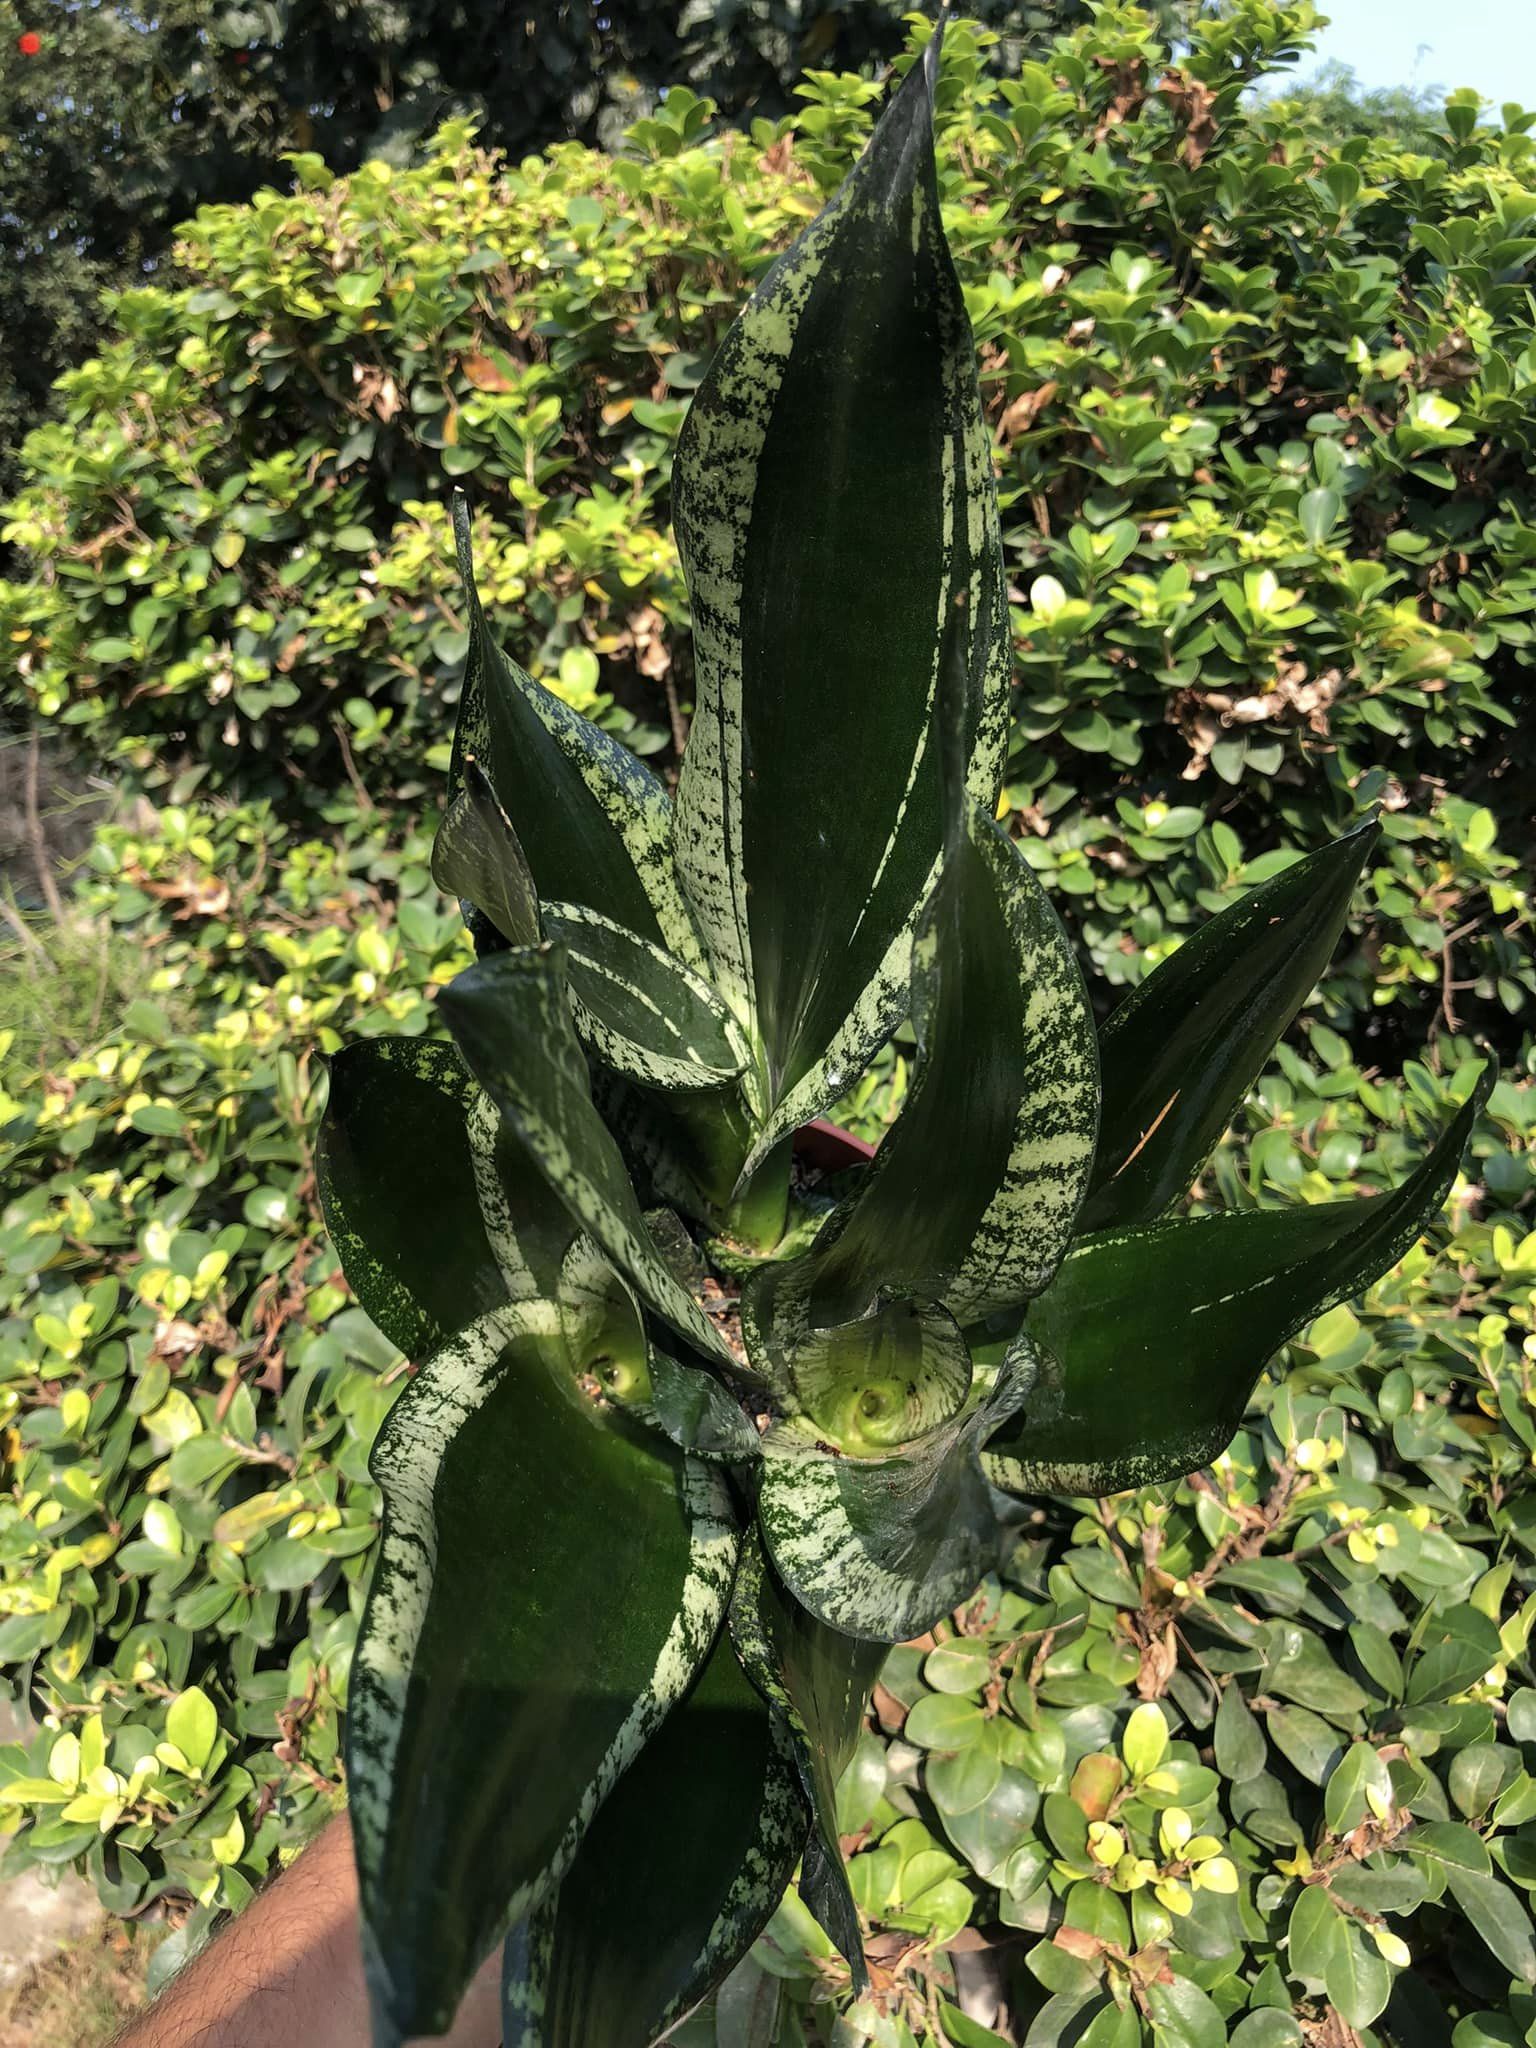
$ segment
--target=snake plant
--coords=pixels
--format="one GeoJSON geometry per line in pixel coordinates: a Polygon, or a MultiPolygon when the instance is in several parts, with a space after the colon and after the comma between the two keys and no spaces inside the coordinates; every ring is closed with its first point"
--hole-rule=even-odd
{"type": "Polygon", "coordinates": [[[1264,1363],[1293,1333],[1396,1262],[1442,1205],[1490,1074],[1396,1191],[1367,1199],[1193,1218],[1178,1203],[1334,947],[1377,828],[1369,820],[1217,914],[1097,1027],[1089,988],[1033,871],[994,817],[1008,737],[1009,619],[993,474],[966,311],[943,233],[933,139],[936,37],[899,86],[848,181],[759,285],[694,398],[675,461],[675,524],[694,614],[698,698],[676,792],[499,651],[476,595],[465,506],[454,508],[471,641],[434,875],[463,904],[478,958],[439,998],[450,1038],[359,1042],[334,1060],[319,1165],[329,1227],[359,1301],[415,1366],[376,1446],[385,1527],[349,1685],[348,1778],[377,2042],[440,2031],[500,1941],[507,2048],[643,2048],[712,1987],[756,1936],[791,1875],[862,1983],[860,1930],[839,1851],[832,1796],[886,1646],[931,1628],[1004,1556],[1030,1491],[1093,1495],[1188,1474],[1224,1449],[1264,1363]],[[795,1134],[830,1108],[905,1018],[918,1041],[911,1091],[871,1164],[828,1175],[807,1167],[795,1134]]]}

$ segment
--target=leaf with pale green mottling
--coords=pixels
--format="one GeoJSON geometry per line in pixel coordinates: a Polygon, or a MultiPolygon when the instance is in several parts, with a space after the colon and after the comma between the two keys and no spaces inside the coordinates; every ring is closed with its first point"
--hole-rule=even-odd
{"type": "Polygon", "coordinates": [[[384,1038],[348,1046],[330,1062],[328,1102],[318,1145],[317,1176],[324,1219],[350,1285],[370,1317],[406,1356],[419,1358],[475,1318],[519,1296],[551,1293],[575,1226],[549,1202],[543,1177],[447,1044],[420,1039],[384,1038]]]}
{"type": "Polygon", "coordinates": [[[738,1029],[709,984],[654,943],[577,904],[549,904],[543,916],[548,936],[564,948],[571,1006],[579,1034],[597,1056],[629,1080],[658,1089],[699,1090],[722,1088],[741,1073],[747,1057],[738,1029]]]}
{"type": "Polygon", "coordinates": [[[980,407],[972,336],[940,221],[931,131],[936,39],[896,92],[861,160],[833,200],[768,273],[720,348],[687,416],[673,472],[674,518],[694,613],[699,696],[678,790],[676,855],[728,1004],[756,1026],[771,1116],[765,1142],[822,1112],[866,1062],[905,1010],[912,927],[941,846],[938,775],[928,742],[940,620],[957,590],[968,597],[972,790],[990,811],[1001,769],[1010,655],[990,447],[980,407]],[[828,449],[837,450],[837,488],[827,488],[828,449]]]}
{"type": "Polygon", "coordinates": [[[460,975],[440,996],[440,1005],[469,1066],[514,1129],[560,1202],[634,1285],[646,1303],[706,1355],[734,1368],[737,1362],[691,1296],[673,1276],[651,1240],[618,1147],[595,1109],[564,985],[564,963],[557,948],[549,947],[491,955],[460,975]]]}
{"type": "Polygon", "coordinates": [[[799,1883],[803,1899],[850,1965],[857,1986],[865,1982],[862,1939],[840,1847],[837,1814],[837,1783],[857,1744],[867,1701],[884,1659],[883,1646],[856,1640],[821,1623],[788,1594],[754,1536],[745,1541],[730,1610],[731,1633],[744,1667],[759,1691],[782,1717],[814,1824],[799,1883]]]}
{"type": "Polygon", "coordinates": [[[743,1673],[729,1634],[723,1630],[687,1698],[673,1708],[594,1818],[556,1895],[508,1938],[503,1977],[505,2048],[646,2048],[723,1977],[773,1914],[808,1835],[809,1816],[786,1730],[743,1673]]]}
{"type": "Polygon", "coordinates": [[[734,1573],[736,1520],[720,1476],[651,1436],[642,1441],[580,1386],[553,1302],[522,1302],[474,1322],[424,1364],[388,1416],[371,1464],[385,1499],[385,1524],[350,1680],[346,1773],[362,1900],[365,1962],[379,2043],[445,2028],[465,1987],[494,1942],[560,1879],[593,1816],[711,1651],[734,1573]],[[593,1525],[624,1529],[626,1573],[616,1578],[608,1551],[589,1540],[593,1525]]]}
{"type": "Polygon", "coordinates": [[[1028,1327],[1040,1348],[1043,1369],[1023,1408],[992,1442],[987,1468],[997,1483],[1013,1490],[1106,1493],[1181,1477],[1216,1458],[1236,1431],[1252,1387],[1273,1351],[1328,1307],[1358,1294],[1406,1253],[1441,1209],[1496,1071],[1490,1063],[1416,1171],[1392,1193],[1344,1202],[1177,1220],[1088,1237],[1074,1247],[1048,1290],[1031,1306],[1028,1327]]]}
{"type": "Polygon", "coordinates": [[[1100,1034],[1103,1106],[1093,1181],[1080,1228],[1095,1231],[1150,1222],[1184,1195],[1271,1051],[1324,971],[1345,923],[1351,896],[1379,834],[1373,818],[1249,892],[1202,925],[1112,1013],[1100,1034]]]}
{"type": "Polygon", "coordinates": [[[969,1596],[984,1573],[995,1566],[1005,1539],[998,1502],[980,1463],[980,1448],[1025,1398],[1035,1366],[1027,1340],[1018,1341],[989,1391],[978,1388],[946,1419],[881,1456],[872,1445],[860,1456],[844,1455],[817,1436],[814,1423],[800,1417],[774,1423],[762,1439],[763,1467],[757,1514],[774,1564],[793,1594],[819,1618],[848,1634],[894,1643],[916,1636],[969,1596]]]}
{"type": "Polygon", "coordinates": [[[473,758],[484,769],[525,853],[538,895],[543,900],[579,902],[664,945],[692,967],[704,964],[698,938],[672,859],[672,807],[664,787],[625,747],[529,676],[501,652],[491,635],[475,584],[466,499],[455,491],[453,509],[459,567],[470,619],[471,640],[453,746],[451,788],[467,787],[467,763],[473,758]]]}
{"type": "Polygon", "coordinates": [[[452,802],[433,841],[431,871],[437,885],[486,918],[503,940],[514,945],[536,944],[541,937],[539,903],[525,854],[478,760],[471,757],[463,762],[463,787],[452,802]]]}
{"type": "Polygon", "coordinates": [[[847,1320],[885,1292],[939,1299],[963,1325],[1020,1303],[1044,1287],[1066,1250],[1092,1165],[1097,1109],[1093,1022],[1080,970],[1059,920],[1019,850],[979,808],[968,803],[915,939],[912,1005],[919,1052],[913,1087],[834,1243],[816,1258],[815,1307],[828,1320],[847,1320]]]}

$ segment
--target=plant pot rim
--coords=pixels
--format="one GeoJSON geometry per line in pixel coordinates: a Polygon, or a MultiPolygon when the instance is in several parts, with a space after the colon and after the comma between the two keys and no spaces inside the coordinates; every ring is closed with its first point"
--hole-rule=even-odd
{"type": "Polygon", "coordinates": [[[837,1171],[871,1160],[876,1152],[873,1145],[827,1119],[817,1119],[799,1129],[795,1135],[794,1148],[796,1156],[809,1166],[825,1172],[837,1171]]]}

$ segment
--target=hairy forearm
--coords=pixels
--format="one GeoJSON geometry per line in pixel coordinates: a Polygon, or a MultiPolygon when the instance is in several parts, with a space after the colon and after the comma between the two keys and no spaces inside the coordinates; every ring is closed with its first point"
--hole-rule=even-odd
{"type": "MultiPolygon", "coordinates": [[[[121,2038],[117,2048],[306,2048],[369,2048],[369,2025],[358,1932],[358,1895],[349,1826],[344,1815],[330,1822],[303,1855],[177,1976],[155,2004],[121,2038]]],[[[493,1961],[471,1987],[447,2043],[453,2048],[497,2048],[500,2038],[496,1969],[493,1961]]]]}

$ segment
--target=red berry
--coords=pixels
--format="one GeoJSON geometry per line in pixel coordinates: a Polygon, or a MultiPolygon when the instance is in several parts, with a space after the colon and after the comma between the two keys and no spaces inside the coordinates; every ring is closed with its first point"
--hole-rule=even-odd
{"type": "Polygon", "coordinates": [[[17,49],[23,56],[34,56],[40,52],[42,43],[40,34],[34,31],[26,31],[17,37],[17,49]]]}

